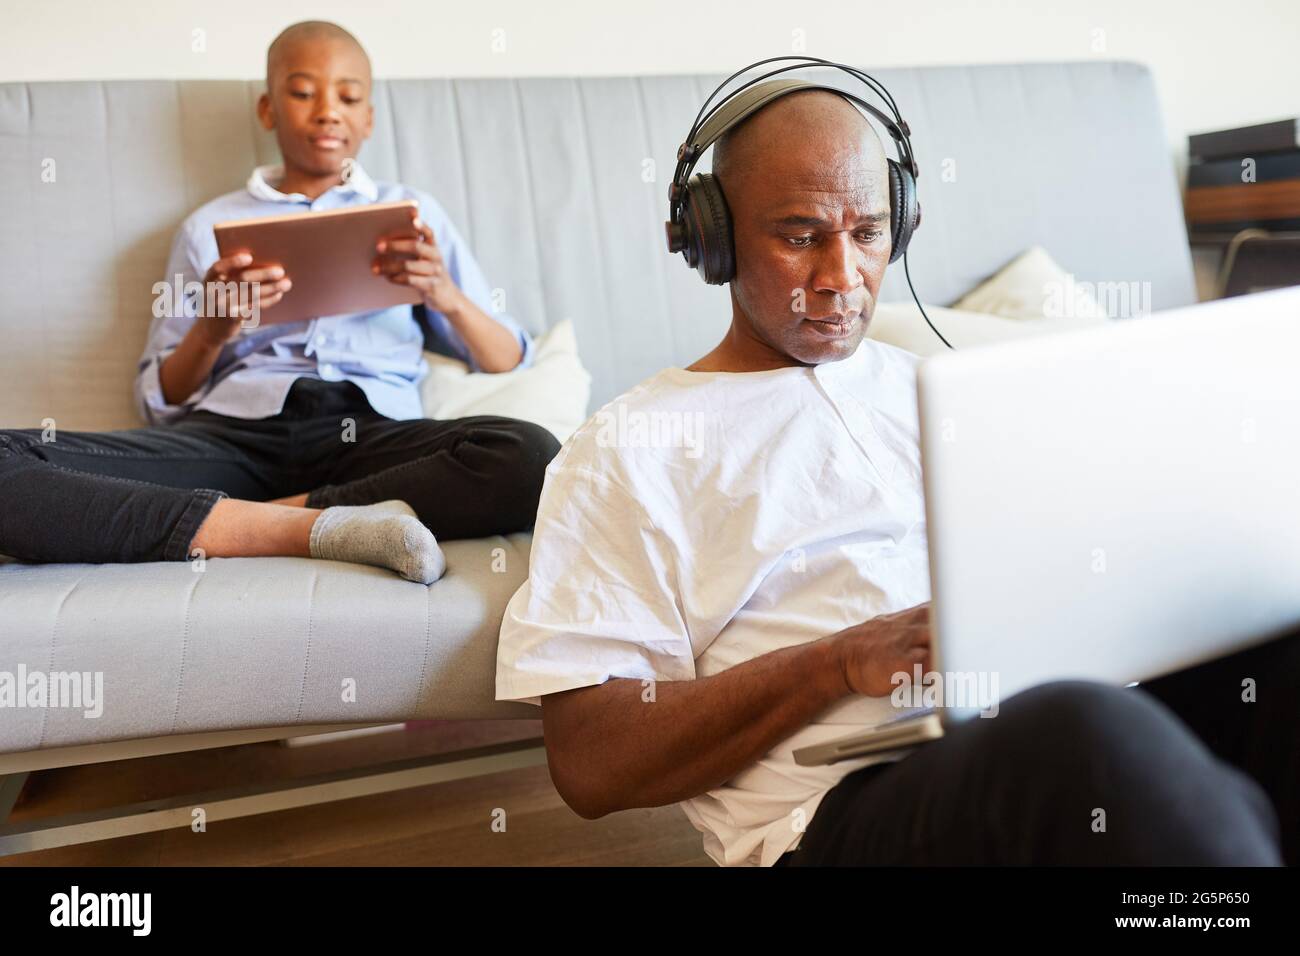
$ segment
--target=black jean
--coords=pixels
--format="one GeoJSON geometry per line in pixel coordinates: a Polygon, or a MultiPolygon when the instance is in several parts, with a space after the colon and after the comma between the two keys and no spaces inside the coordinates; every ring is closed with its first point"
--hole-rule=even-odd
{"type": "Polygon", "coordinates": [[[393,421],[373,411],[357,385],[300,378],[293,386],[279,415],[248,421],[197,410],[173,425],[102,433],[55,432],[52,442],[39,430],[0,430],[0,553],[31,562],[122,563],[187,559],[192,538],[216,502],[225,496],[261,502],[308,492],[308,507],[368,504],[390,499],[405,500],[439,539],[470,538],[526,530],[532,526],[546,466],[560,447],[552,435],[538,425],[487,415],[449,421],[393,421]]]}
{"type": "Polygon", "coordinates": [[[849,774],[825,795],[796,849],[783,855],[776,865],[970,865],[974,864],[1267,865],[1300,863],[1300,630],[1255,647],[1126,689],[1079,681],[1050,682],[1002,701],[997,717],[972,719],[895,763],[873,765],[849,774]],[[1242,700],[1246,680],[1254,680],[1255,702],[1242,700]]]}

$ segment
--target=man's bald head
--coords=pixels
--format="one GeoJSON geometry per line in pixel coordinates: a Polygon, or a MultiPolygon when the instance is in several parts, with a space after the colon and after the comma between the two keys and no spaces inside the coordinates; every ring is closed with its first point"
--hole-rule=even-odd
{"type": "Polygon", "coordinates": [[[266,78],[268,89],[272,86],[274,76],[291,50],[303,44],[326,42],[345,45],[353,48],[359,55],[365,67],[365,74],[362,78],[368,87],[371,79],[371,66],[369,58],[359,41],[348,31],[334,23],[326,21],[303,21],[286,27],[271,43],[267,51],[266,78]]]}
{"type": "Polygon", "coordinates": [[[873,174],[886,171],[885,154],[879,138],[863,114],[846,98],[827,90],[813,89],[787,94],[748,117],[721,137],[714,146],[712,170],[722,185],[729,202],[734,202],[751,174],[772,171],[777,164],[824,167],[827,173],[852,163],[873,174]]]}
{"type": "Polygon", "coordinates": [[[831,91],[815,89],[788,93],[747,118],[716,143],[712,167],[731,213],[735,271],[730,284],[733,306],[733,341],[741,351],[748,349],[756,366],[792,361],[810,365],[851,356],[864,335],[888,261],[891,240],[888,168],[882,144],[868,120],[850,101],[831,91]]]}

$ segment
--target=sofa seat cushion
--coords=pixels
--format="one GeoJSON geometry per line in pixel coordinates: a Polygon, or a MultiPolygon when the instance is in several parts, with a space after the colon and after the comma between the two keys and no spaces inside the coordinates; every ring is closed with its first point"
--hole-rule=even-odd
{"type": "Polygon", "coordinates": [[[527,575],[530,535],[445,542],[448,573],[430,588],[409,582],[386,570],[344,563],[291,558],[208,559],[201,567],[182,562],[127,565],[28,565],[10,561],[0,563],[0,694],[24,673],[23,703],[0,710],[0,753],[175,734],[274,726],[395,721],[419,718],[538,718],[537,708],[494,700],[495,659],[498,630],[508,600],[527,575]],[[85,707],[28,706],[34,685],[54,686],[50,674],[78,674],[102,675],[102,714],[88,717],[85,707]]]}

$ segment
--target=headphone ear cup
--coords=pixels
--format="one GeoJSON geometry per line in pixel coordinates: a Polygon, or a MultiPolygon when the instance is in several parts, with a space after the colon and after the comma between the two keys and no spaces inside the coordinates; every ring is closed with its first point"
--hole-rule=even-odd
{"type": "Polygon", "coordinates": [[[893,263],[905,253],[912,237],[920,222],[920,208],[916,193],[915,181],[910,172],[894,160],[888,159],[889,184],[891,201],[890,215],[892,245],[889,262],[893,263]]]}
{"type": "Polygon", "coordinates": [[[717,179],[709,172],[693,175],[688,185],[684,205],[684,219],[686,226],[686,257],[688,264],[696,268],[706,283],[718,285],[727,283],[734,275],[735,268],[732,223],[728,206],[717,179]]]}

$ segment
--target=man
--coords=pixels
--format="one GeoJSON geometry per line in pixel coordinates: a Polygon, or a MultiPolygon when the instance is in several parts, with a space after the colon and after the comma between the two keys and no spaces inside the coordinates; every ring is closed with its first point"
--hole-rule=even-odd
{"type": "Polygon", "coordinates": [[[490,314],[491,287],[456,229],[434,198],[398,183],[375,183],[355,159],[373,127],[370,60],[354,36],[331,22],[308,21],[286,28],[267,49],[267,91],[257,103],[258,120],[275,133],[284,163],[255,169],[245,189],[212,200],[189,217],[178,232],[165,276],[217,291],[187,302],[183,314],[156,316],[139,368],[135,391],[142,413],[155,427],[102,434],[62,432],[49,444],[34,430],[0,431],[0,552],[29,561],[127,562],[266,555],[306,556],[380,565],[427,585],[446,569],[438,539],[478,537],[523,530],[531,526],[545,466],[559,446],[550,434],[531,423],[485,416],[447,422],[423,420],[417,383],[425,371],[424,342],[485,372],[506,372],[529,361],[530,339],[508,316],[490,314]],[[219,259],[212,226],[220,221],[412,199],[420,209],[410,231],[378,241],[372,270],[422,293],[422,308],[404,306],[243,331],[239,303],[222,301],[213,314],[205,309],[236,282],[257,283],[260,310],[273,310],[294,281],[278,266],[254,267],[247,253],[219,259]]]}
{"type": "Polygon", "coordinates": [[[732,212],[736,261],[731,325],[720,345],[687,369],[667,369],[614,401],[574,436],[549,468],[534,535],[530,576],[509,605],[500,638],[496,696],[540,703],[552,780],[567,803],[583,817],[679,801],[715,861],[725,864],[1058,863],[1277,863],[1278,825],[1269,797],[1282,812],[1287,858],[1296,859],[1299,637],[1132,690],[1076,681],[1045,685],[1002,702],[997,718],[975,720],[912,752],[810,768],[794,764],[792,749],[842,736],[891,716],[891,675],[929,666],[927,553],[914,388],[915,356],[864,338],[890,253],[889,202],[884,152],[866,121],[846,100],[826,91],[802,91],[779,98],[732,129],[716,147],[714,170],[732,212]],[[690,425],[701,438],[685,450],[678,441],[646,441],[648,422],[690,425]],[[1240,679],[1247,674],[1269,685],[1256,706],[1240,703],[1240,679]],[[1158,697],[1217,748],[1214,754],[1158,697]]]}

